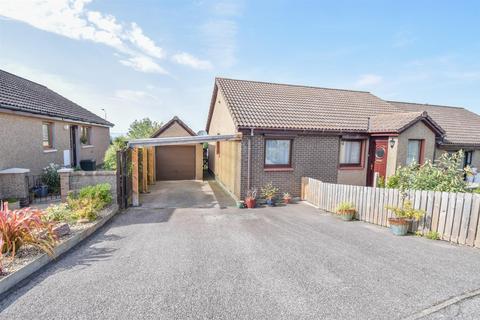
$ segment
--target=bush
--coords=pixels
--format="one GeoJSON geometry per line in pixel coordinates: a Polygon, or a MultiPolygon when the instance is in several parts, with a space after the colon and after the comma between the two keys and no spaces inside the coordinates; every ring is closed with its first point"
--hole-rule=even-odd
{"type": "Polygon", "coordinates": [[[74,220],[73,215],[73,210],[67,205],[69,204],[61,203],[63,204],[49,206],[45,211],[45,213],[42,218],[45,221],[58,222],[63,221],[70,222],[74,220]]]}
{"type": "Polygon", "coordinates": [[[86,198],[67,198],[68,205],[72,212],[71,218],[74,220],[86,219],[90,221],[93,221],[97,219],[97,215],[98,209],[96,209],[96,204],[95,200],[86,198]]]}
{"type": "Polygon", "coordinates": [[[107,150],[105,154],[103,166],[104,169],[111,170],[116,170],[117,160],[117,151],[119,151],[125,148],[127,144],[127,138],[123,136],[119,136],[114,139],[112,143],[107,150]]]}
{"type": "Polygon", "coordinates": [[[112,202],[111,187],[108,183],[107,183],[84,187],[76,194],[70,194],[67,199],[68,207],[73,211],[71,216],[73,220],[86,219],[92,221],[96,219],[98,211],[106,207],[112,202]]]}
{"type": "Polygon", "coordinates": [[[58,172],[59,168],[61,167],[53,163],[50,163],[48,166],[43,169],[43,173],[42,174],[41,179],[44,184],[48,186],[50,194],[51,193],[59,193],[60,191],[60,176],[58,172]]]}
{"type": "Polygon", "coordinates": [[[439,240],[440,238],[440,234],[438,232],[434,231],[431,231],[427,232],[425,236],[427,239],[434,240],[439,240]]]}
{"type": "Polygon", "coordinates": [[[451,154],[445,153],[434,163],[428,161],[424,164],[420,166],[414,163],[404,167],[399,167],[394,175],[389,178],[387,183],[387,187],[392,188],[397,188],[402,191],[411,190],[429,190],[447,192],[465,192],[467,184],[464,180],[464,169],[458,169],[462,167],[463,151],[451,154]]]}
{"type": "Polygon", "coordinates": [[[23,245],[31,245],[45,252],[50,255],[53,255],[53,248],[56,242],[56,238],[52,230],[53,225],[49,222],[42,219],[43,213],[41,210],[29,208],[12,211],[8,210],[8,205],[5,205],[4,208],[0,208],[0,263],[3,259],[3,254],[9,254],[13,262],[18,249],[23,245]]]}

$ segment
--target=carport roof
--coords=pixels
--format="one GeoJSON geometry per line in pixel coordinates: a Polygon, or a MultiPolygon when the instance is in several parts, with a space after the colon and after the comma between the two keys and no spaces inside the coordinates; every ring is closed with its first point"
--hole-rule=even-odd
{"type": "Polygon", "coordinates": [[[224,141],[241,140],[241,134],[232,134],[228,135],[215,135],[193,136],[172,137],[160,138],[136,139],[128,141],[128,148],[141,147],[161,146],[166,145],[176,145],[195,144],[200,143],[220,141],[224,141]]]}

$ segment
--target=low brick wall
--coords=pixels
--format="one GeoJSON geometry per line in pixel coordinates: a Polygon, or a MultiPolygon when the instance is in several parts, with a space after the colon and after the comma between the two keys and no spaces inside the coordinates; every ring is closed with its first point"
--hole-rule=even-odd
{"type": "Polygon", "coordinates": [[[13,169],[9,169],[0,171],[0,199],[11,198],[23,199],[28,198],[28,184],[27,175],[31,172],[27,169],[11,168],[13,169]]]}
{"type": "Polygon", "coordinates": [[[116,171],[74,171],[70,169],[63,169],[59,171],[61,178],[61,190],[62,198],[65,198],[68,193],[72,191],[75,192],[86,186],[96,185],[98,184],[107,183],[111,185],[111,190],[114,201],[116,204],[117,190],[117,182],[116,171]]]}

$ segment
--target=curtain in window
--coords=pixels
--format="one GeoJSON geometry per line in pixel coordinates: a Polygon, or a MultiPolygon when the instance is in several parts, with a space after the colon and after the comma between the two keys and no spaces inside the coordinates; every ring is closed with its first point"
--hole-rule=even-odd
{"type": "Polygon", "coordinates": [[[290,146],[291,140],[266,140],[265,161],[265,165],[288,165],[290,162],[290,146]]]}
{"type": "Polygon", "coordinates": [[[418,164],[419,164],[420,160],[420,145],[421,141],[417,140],[409,140],[408,143],[407,155],[406,164],[408,165],[414,162],[418,164]]]}
{"type": "Polygon", "coordinates": [[[340,163],[343,164],[360,164],[361,154],[361,141],[342,141],[340,149],[340,163]]]}

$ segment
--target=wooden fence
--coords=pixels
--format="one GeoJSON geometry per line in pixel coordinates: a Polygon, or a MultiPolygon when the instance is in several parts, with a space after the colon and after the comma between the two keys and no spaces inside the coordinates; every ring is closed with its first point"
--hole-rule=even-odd
{"type": "MultiPolygon", "coordinates": [[[[478,247],[480,247],[480,225],[479,221],[480,211],[480,195],[468,193],[454,193],[413,190],[407,192],[407,197],[412,203],[414,208],[424,210],[426,213],[423,218],[412,226],[413,231],[419,231],[424,234],[431,230],[439,233],[441,239],[455,243],[478,247]]],[[[305,176],[302,180],[302,199],[326,211],[335,212],[335,208],[340,202],[345,201],[353,203],[357,210],[356,219],[382,226],[388,227],[388,218],[393,216],[390,210],[386,210],[386,206],[401,206],[402,200],[400,190],[326,183],[305,176]]]]}

